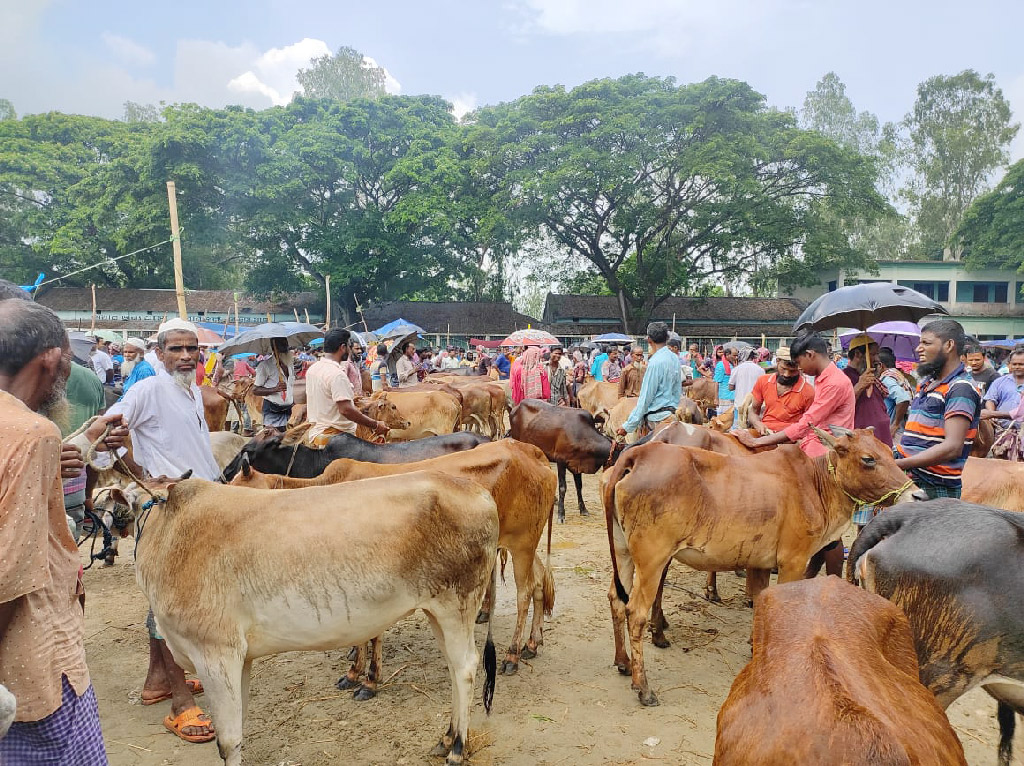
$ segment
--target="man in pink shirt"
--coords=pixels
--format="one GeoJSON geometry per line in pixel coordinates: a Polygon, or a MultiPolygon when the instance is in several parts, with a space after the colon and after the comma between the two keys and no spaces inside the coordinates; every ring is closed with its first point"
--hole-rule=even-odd
{"type": "MultiPolygon", "coordinates": [[[[828,452],[811,430],[811,425],[825,430],[830,425],[853,430],[855,418],[855,397],[851,380],[829,359],[827,342],[815,332],[797,337],[790,347],[791,358],[796,361],[801,372],[815,379],[814,401],[797,422],[779,432],[755,438],[747,431],[733,432],[746,447],[754,448],[799,442],[801,449],[811,458],[823,456],[828,452]]],[[[843,546],[833,543],[825,549],[826,573],[841,576],[843,563],[843,546]]]]}

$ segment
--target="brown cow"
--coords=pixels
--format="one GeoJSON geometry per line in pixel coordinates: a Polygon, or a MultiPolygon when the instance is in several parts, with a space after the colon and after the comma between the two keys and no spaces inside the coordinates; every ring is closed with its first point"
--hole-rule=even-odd
{"type": "Polygon", "coordinates": [[[566,491],[565,469],[573,473],[580,515],[590,516],[583,499],[581,474],[592,474],[611,465],[622,448],[622,444],[598,432],[592,415],[585,410],[557,406],[537,399],[525,399],[510,413],[510,437],[539,447],[549,460],[556,463],[558,472],[558,517],[560,522],[565,522],[564,499],[566,491]]]}
{"type": "MultiPolygon", "coordinates": [[[[517,625],[502,670],[508,676],[517,672],[519,656],[529,659],[536,656],[538,646],[543,640],[543,614],[550,615],[554,600],[554,583],[550,566],[551,518],[554,505],[555,481],[543,453],[536,447],[510,439],[500,441],[481,445],[474,449],[418,462],[399,464],[376,464],[344,459],[334,460],[320,477],[312,479],[296,479],[256,472],[245,463],[231,483],[235,485],[273,489],[328,485],[381,476],[395,476],[423,470],[437,471],[473,480],[489,491],[497,504],[500,528],[498,546],[511,554],[517,593],[517,625]],[[548,524],[548,565],[542,564],[537,554],[537,548],[545,523],[548,524]],[[532,598],[534,607],[533,620],[529,639],[525,646],[521,644],[532,598]]],[[[352,688],[358,679],[361,656],[350,670],[344,688],[352,688]]],[[[361,699],[368,699],[376,688],[372,680],[358,693],[361,699]]],[[[487,620],[486,610],[493,604],[493,593],[488,593],[485,612],[478,621],[487,620]]]]}
{"type": "Polygon", "coordinates": [[[591,413],[598,420],[604,420],[606,416],[618,402],[618,384],[594,380],[589,380],[577,391],[577,398],[579,407],[591,413]]]}
{"type": "Polygon", "coordinates": [[[717,407],[718,395],[718,385],[713,379],[700,377],[694,381],[692,385],[684,387],[683,391],[686,396],[699,404],[704,412],[717,407]]]}
{"type": "Polygon", "coordinates": [[[204,385],[200,389],[203,401],[204,414],[209,430],[213,432],[225,430],[228,407],[228,399],[216,388],[204,385]]]}
{"type": "Polygon", "coordinates": [[[615,663],[622,673],[632,672],[633,685],[644,705],[658,704],[649,686],[643,664],[643,635],[662,574],[672,557],[693,568],[706,571],[742,568],[768,570],[778,566],[780,583],[801,579],[811,556],[848,526],[856,504],[888,505],[904,496],[909,500],[915,487],[895,464],[891,452],[868,431],[833,428],[836,438],[816,428],[817,437],[830,449],[826,455],[813,460],[793,444],[755,455],[730,456],[654,442],[632,448],[609,472],[602,491],[614,574],[609,594],[615,642],[615,663]],[[633,662],[626,653],[622,633],[627,621],[633,662]]]}
{"type": "Polygon", "coordinates": [[[966,766],[963,749],[941,707],[919,680],[912,633],[907,619],[896,605],[831,576],[773,587],[759,595],[753,621],[753,657],[736,678],[718,716],[713,766],[789,766],[793,764],[843,764],[850,766],[966,766]]]}
{"type": "Polygon", "coordinates": [[[394,403],[405,420],[410,421],[410,426],[404,429],[391,431],[388,435],[388,441],[410,441],[430,436],[455,433],[461,424],[461,403],[451,394],[439,390],[423,391],[390,390],[377,392],[371,396],[371,400],[388,399],[394,403]]]}
{"type": "Polygon", "coordinates": [[[968,457],[962,476],[962,500],[969,502],[1010,511],[1024,512],[1024,463],[1003,460],[968,457]]]}

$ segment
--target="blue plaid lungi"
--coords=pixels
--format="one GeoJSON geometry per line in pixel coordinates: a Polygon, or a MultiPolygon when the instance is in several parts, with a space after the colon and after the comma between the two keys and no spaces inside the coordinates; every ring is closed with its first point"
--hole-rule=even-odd
{"type": "Polygon", "coordinates": [[[4,766],[107,766],[108,762],[101,730],[96,698],[92,685],[78,698],[66,677],[62,676],[62,704],[57,710],[42,720],[33,722],[15,722],[0,743],[0,763],[4,766]]]}

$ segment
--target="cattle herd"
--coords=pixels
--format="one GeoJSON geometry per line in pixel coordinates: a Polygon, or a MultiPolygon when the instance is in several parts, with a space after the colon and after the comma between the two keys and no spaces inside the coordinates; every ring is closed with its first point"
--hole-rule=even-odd
{"type": "Polygon", "coordinates": [[[661,594],[672,560],[709,574],[707,597],[716,599],[715,572],[744,570],[753,612],[750,661],[733,683],[718,716],[714,764],[965,764],[963,749],[943,711],[966,692],[981,685],[998,702],[999,766],[1010,765],[1016,712],[1024,712],[1024,515],[1024,465],[972,457],[964,474],[964,500],[914,501],[915,488],[870,430],[815,429],[828,454],[815,460],[793,445],[753,453],[732,436],[700,423],[703,406],[685,400],[672,424],[628,446],[598,428],[612,411],[598,401],[580,410],[528,399],[512,409],[500,383],[454,379],[438,387],[378,395],[374,417],[387,420],[400,440],[379,444],[341,433],[319,450],[287,435],[222,439],[223,484],[186,478],[138,483],[109,474],[96,506],[124,506],[135,523],[137,580],[177,661],[202,681],[224,763],[239,766],[251,668],[254,659],[282,652],[352,647],[352,665],[337,684],[365,700],[377,694],[382,675],[382,642],[390,625],[418,610],[424,614],[450,671],[451,723],[433,751],[450,765],[464,762],[479,655],[474,626],[485,623],[483,704],[489,713],[498,674],[513,674],[542,648],[545,617],[552,615],[556,585],[550,560],[552,524],[565,518],[566,470],[575,476],[578,512],[587,515],[580,475],[600,473],[612,576],[609,586],[610,629],[608,656],[645,705],[658,705],[643,662],[647,633],[657,647],[667,647],[661,594]],[[853,511],[861,502],[887,508],[865,527],[849,551],[846,578],[804,578],[813,554],[848,529],[853,511]],[[517,613],[503,660],[496,657],[491,628],[496,579],[510,557],[517,613]],[[453,408],[430,399],[439,396],[459,403],[453,408]]]}

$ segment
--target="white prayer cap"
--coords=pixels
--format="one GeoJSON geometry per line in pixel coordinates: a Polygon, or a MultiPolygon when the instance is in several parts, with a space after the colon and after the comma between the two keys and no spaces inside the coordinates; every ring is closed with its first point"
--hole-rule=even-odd
{"type": "Polygon", "coordinates": [[[124,342],[124,346],[126,347],[130,346],[138,349],[144,352],[147,350],[145,342],[141,339],[136,337],[130,337],[124,342]]]}
{"type": "Polygon", "coordinates": [[[164,322],[159,325],[157,335],[172,331],[183,331],[190,332],[197,335],[197,329],[194,324],[185,320],[178,318],[173,318],[164,322]]]}

